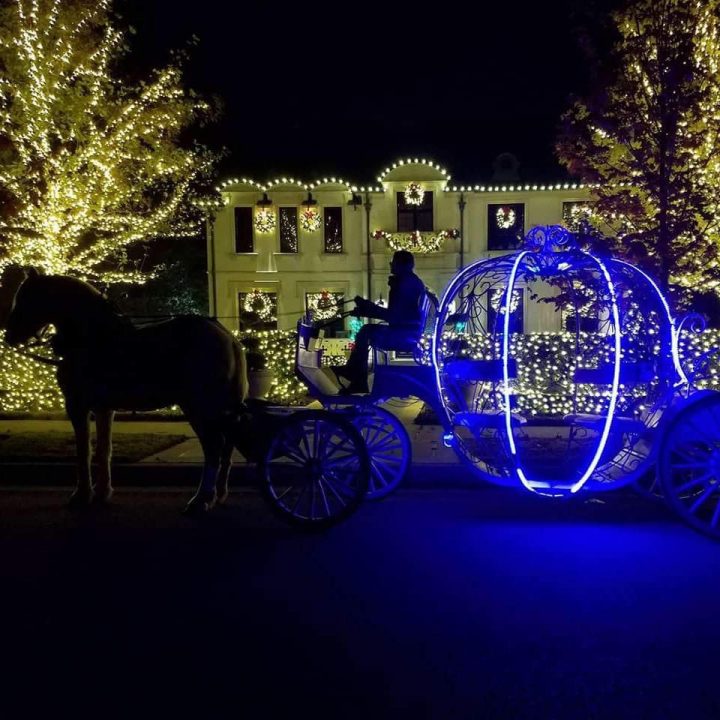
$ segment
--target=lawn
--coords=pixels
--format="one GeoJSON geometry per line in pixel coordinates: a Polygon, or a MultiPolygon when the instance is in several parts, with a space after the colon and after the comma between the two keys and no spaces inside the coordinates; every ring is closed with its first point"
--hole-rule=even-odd
{"type": "MultiPolygon", "coordinates": [[[[58,431],[50,432],[35,432],[0,434],[0,462],[53,462],[72,461],[75,457],[75,442],[73,433],[58,431]]],[[[136,462],[146,457],[171,447],[187,439],[189,435],[179,434],[141,433],[124,434],[118,433],[113,437],[113,461],[123,463],[136,462]]],[[[93,437],[93,450],[95,443],[93,437]]]]}

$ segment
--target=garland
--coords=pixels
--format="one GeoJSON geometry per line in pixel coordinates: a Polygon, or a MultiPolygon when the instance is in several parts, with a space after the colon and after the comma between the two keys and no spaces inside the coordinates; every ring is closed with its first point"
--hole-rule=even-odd
{"type": "Polygon", "coordinates": [[[243,311],[256,314],[261,321],[266,322],[270,322],[276,320],[274,313],[274,303],[269,293],[254,289],[245,296],[243,304],[243,311]]]}
{"type": "Polygon", "coordinates": [[[276,228],[276,217],[273,210],[261,209],[255,212],[254,224],[256,231],[260,233],[270,233],[276,228]]]}
{"type": "Polygon", "coordinates": [[[380,230],[374,231],[372,238],[385,240],[392,251],[402,250],[407,250],[414,253],[421,254],[426,254],[435,253],[441,251],[443,244],[446,239],[456,239],[461,235],[457,229],[442,230],[437,233],[428,233],[424,234],[419,231],[415,231],[408,233],[391,233],[380,230]]]}
{"type": "Polygon", "coordinates": [[[320,214],[315,210],[311,208],[307,208],[300,214],[300,224],[303,231],[308,232],[315,232],[320,229],[322,222],[320,214]]]}
{"type": "Polygon", "coordinates": [[[404,197],[406,205],[413,205],[420,206],[423,202],[425,194],[425,190],[419,183],[411,182],[406,187],[404,191],[404,197]]]}

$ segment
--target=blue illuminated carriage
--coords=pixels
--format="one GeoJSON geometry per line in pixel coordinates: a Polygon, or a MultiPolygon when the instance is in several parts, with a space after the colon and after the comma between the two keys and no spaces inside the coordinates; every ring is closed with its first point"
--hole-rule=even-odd
{"type": "Polygon", "coordinates": [[[720,535],[720,394],[706,391],[696,392],[678,354],[679,332],[666,301],[656,284],[643,270],[621,260],[578,247],[573,236],[561,227],[537,227],[528,234],[525,248],[513,254],[478,261],[459,272],[443,294],[433,339],[432,356],[437,394],[442,399],[443,423],[456,452],[483,478],[499,485],[523,487],[533,492],[554,497],[571,496],[583,490],[601,491],[633,484],[664,495],[685,520],[699,529],[720,535]],[[530,297],[563,313],[568,332],[542,335],[513,332],[513,308],[520,288],[530,297]]]}
{"type": "Polygon", "coordinates": [[[339,397],[338,388],[322,365],[322,355],[312,323],[300,321],[295,370],[313,396],[332,412],[342,414],[359,430],[366,444],[371,467],[368,497],[382,497],[398,487],[409,467],[411,446],[401,422],[379,405],[393,398],[418,397],[432,407],[443,426],[445,442],[483,479],[502,486],[519,487],[550,497],[571,497],[583,491],[597,492],[632,485],[648,495],[663,496],[685,521],[701,531],[720,537],[720,394],[695,388],[697,377],[711,358],[695,356],[689,368],[682,365],[678,350],[680,333],[695,325],[692,315],[676,325],[667,302],[655,283],[644,270],[609,255],[602,248],[582,249],[564,228],[552,226],[531,229],[523,249],[512,254],[478,260],[460,271],[446,288],[439,305],[424,297],[427,338],[431,338],[429,349],[418,337],[399,339],[395,346],[373,349],[373,378],[369,395],[339,397]],[[540,308],[546,319],[561,316],[563,332],[524,332],[518,316],[525,297],[530,308],[540,308]],[[405,351],[414,359],[401,365],[388,363],[389,353],[405,351]]]}

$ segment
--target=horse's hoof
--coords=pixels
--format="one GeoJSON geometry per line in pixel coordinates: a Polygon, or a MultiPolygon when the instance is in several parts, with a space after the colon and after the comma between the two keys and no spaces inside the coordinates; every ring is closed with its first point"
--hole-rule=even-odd
{"type": "Polygon", "coordinates": [[[217,500],[217,496],[215,492],[198,492],[186,505],[182,512],[186,515],[201,515],[210,511],[214,506],[217,500]]]}
{"type": "Polygon", "coordinates": [[[94,489],[93,503],[98,505],[109,504],[111,501],[115,490],[111,487],[104,487],[100,488],[96,485],[94,489]]]}
{"type": "Polygon", "coordinates": [[[69,498],[68,503],[68,507],[72,509],[79,509],[87,507],[92,503],[94,496],[94,491],[91,489],[76,489],[69,498]]]}
{"type": "Polygon", "coordinates": [[[218,491],[217,496],[217,504],[222,505],[228,500],[229,492],[227,488],[218,491]]]}

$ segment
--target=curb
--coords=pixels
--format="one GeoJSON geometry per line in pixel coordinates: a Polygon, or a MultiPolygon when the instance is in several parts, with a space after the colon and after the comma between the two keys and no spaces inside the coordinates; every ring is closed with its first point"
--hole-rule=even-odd
{"type": "MultiPolygon", "coordinates": [[[[117,487],[195,487],[199,481],[202,467],[200,463],[135,463],[114,465],[112,469],[113,484],[117,487]]],[[[0,464],[0,490],[9,488],[70,487],[75,486],[76,472],[75,463],[10,463],[0,464]]],[[[459,464],[429,463],[412,465],[402,487],[415,488],[459,488],[466,489],[481,486],[482,482],[473,476],[469,469],[459,464]]],[[[255,465],[238,463],[232,467],[230,483],[236,487],[254,487],[257,483],[255,465]]]]}

